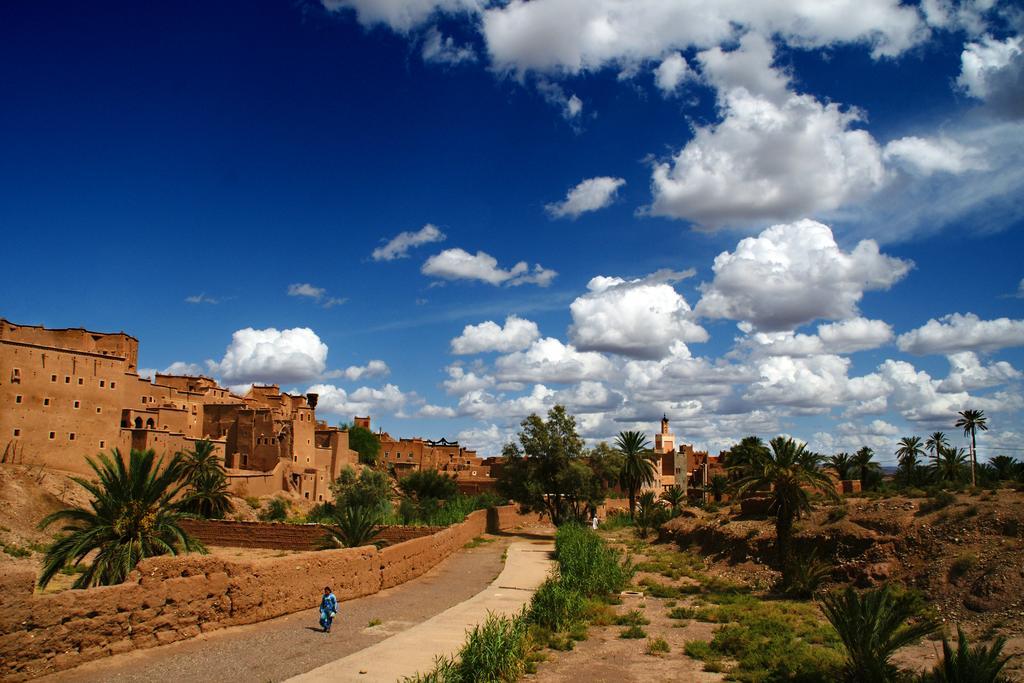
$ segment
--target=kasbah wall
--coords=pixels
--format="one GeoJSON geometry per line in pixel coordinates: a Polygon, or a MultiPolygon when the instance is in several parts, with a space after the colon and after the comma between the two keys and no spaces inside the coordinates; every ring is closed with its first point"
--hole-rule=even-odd
{"type": "Polygon", "coordinates": [[[341,601],[365,596],[402,583],[421,575],[484,531],[506,529],[537,521],[537,515],[520,515],[514,505],[471,513],[464,522],[432,534],[380,549],[371,546],[314,552],[244,562],[204,556],[150,558],[140,563],[127,582],[113,586],[38,595],[34,593],[35,572],[20,570],[0,575],[0,679],[23,680],[63,670],[94,659],[178,641],[218,629],[266,620],[313,606],[321,586],[331,585],[341,601]]]}
{"type": "Polygon", "coordinates": [[[277,385],[253,386],[245,396],[238,396],[209,378],[156,373],[152,380],[138,376],[138,340],[125,333],[95,333],[84,329],[55,329],[15,324],[0,317],[0,462],[35,464],[77,474],[92,475],[85,458],[119,447],[121,451],[153,449],[160,455],[192,449],[199,439],[209,440],[224,463],[232,489],[240,495],[264,495],[289,492],[316,503],[331,499],[329,485],[345,467],[358,464],[358,454],[349,447],[348,432],[316,420],[317,395],[296,396],[281,392],[277,385]]]}

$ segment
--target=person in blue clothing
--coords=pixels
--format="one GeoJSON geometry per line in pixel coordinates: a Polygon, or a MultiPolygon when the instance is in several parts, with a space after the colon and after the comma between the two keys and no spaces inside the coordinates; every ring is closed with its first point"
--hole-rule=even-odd
{"type": "Polygon", "coordinates": [[[329,633],[331,628],[332,622],[337,612],[337,599],[328,585],[323,590],[323,594],[320,606],[320,624],[324,633],[329,633]]]}

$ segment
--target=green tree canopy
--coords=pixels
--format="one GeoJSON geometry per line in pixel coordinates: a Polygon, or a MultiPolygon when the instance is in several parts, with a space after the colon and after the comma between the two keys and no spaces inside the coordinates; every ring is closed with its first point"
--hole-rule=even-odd
{"type": "Polygon", "coordinates": [[[442,501],[452,499],[458,492],[457,483],[454,476],[445,474],[435,470],[420,470],[411,473],[399,480],[398,485],[403,494],[417,501],[432,500],[442,501]]]}
{"type": "Polygon", "coordinates": [[[547,513],[554,524],[559,525],[568,520],[584,520],[589,509],[603,502],[608,486],[585,456],[584,443],[577,434],[575,418],[558,404],[548,412],[546,420],[535,414],[523,419],[516,443],[507,444],[502,451],[507,460],[496,485],[500,494],[516,501],[526,510],[547,513]]]}
{"type": "Polygon", "coordinates": [[[347,429],[349,437],[349,447],[358,453],[360,463],[371,466],[376,465],[380,452],[380,442],[378,436],[368,429],[364,427],[343,423],[340,427],[347,429]]]}
{"type": "Polygon", "coordinates": [[[338,479],[330,484],[330,489],[335,498],[335,506],[337,510],[347,507],[364,507],[372,509],[382,518],[390,508],[390,501],[392,494],[391,483],[390,479],[386,473],[369,468],[364,468],[359,474],[352,467],[347,467],[340,472],[338,479]]]}

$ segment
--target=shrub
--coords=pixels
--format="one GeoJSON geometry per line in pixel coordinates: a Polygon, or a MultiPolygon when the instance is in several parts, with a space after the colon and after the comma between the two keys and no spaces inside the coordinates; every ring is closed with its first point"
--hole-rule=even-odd
{"type": "Polygon", "coordinates": [[[648,639],[647,648],[646,650],[647,654],[652,655],[667,654],[670,650],[670,645],[662,638],[656,638],[652,639],[648,639]]]}
{"type": "Polygon", "coordinates": [[[628,583],[634,572],[630,564],[621,562],[619,553],[605,544],[594,532],[575,524],[566,524],[559,529],[556,536],[556,551],[562,580],[570,588],[586,596],[604,595],[621,592],[628,583]]]}
{"type": "Polygon", "coordinates": [[[667,584],[660,583],[650,578],[645,578],[640,581],[640,586],[644,587],[644,592],[652,597],[666,599],[664,598],[675,599],[681,597],[682,593],[678,587],[667,584]]]}
{"type": "Polygon", "coordinates": [[[261,502],[259,498],[254,496],[248,496],[244,499],[251,509],[258,510],[261,506],[261,502]]]}
{"type": "Polygon", "coordinates": [[[0,543],[0,548],[6,554],[16,558],[23,558],[31,555],[31,551],[13,544],[0,543]]]}
{"type": "Polygon", "coordinates": [[[958,641],[956,651],[951,647],[947,638],[943,637],[943,661],[930,672],[921,676],[921,683],[996,683],[1006,680],[1001,673],[1011,656],[1002,657],[1002,651],[1007,639],[1000,637],[989,647],[978,645],[973,648],[969,646],[968,637],[958,625],[958,641]]]}
{"type": "Polygon", "coordinates": [[[827,519],[829,523],[834,523],[839,521],[847,516],[848,512],[847,506],[843,505],[830,508],[827,515],[827,519]]]}
{"type": "Polygon", "coordinates": [[[638,625],[633,625],[621,632],[619,637],[622,639],[642,639],[647,637],[647,633],[638,625]]]}
{"type": "Polygon", "coordinates": [[[847,653],[846,671],[852,677],[865,683],[883,683],[897,676],[896,668],[888,661],[897,649],[915,642],[938,629],[940,623],[932,617],[922,615],[919,597],[911,593],[893,591],[887,585],[879,589],[866,591],[860,596],[850,586],[840,593],[826,595],[823,600],[823,611],[840,636],[847,653]]]}
{"type": "Polygon", "coordinates": [[[290,505],[288,501],[279,497],[275,497],[268,503],[266,508],[260,511],[257,516],[260,521],[267,522],[281,522],[286,521],[290,505]]]}
{"type": "Polygon", "coordinates": [[[526,620],[522,614],[515,617],[505,617],[490,613],[484,623],[473,628],[458,655],[458,663],[456,669],[459,681],[516,681],[524,672],[526,659],[529,649],[529,643],[526,620]]]}
{"type": "Polygon", "coordinates": [[[638,610],[631,610],[631,611],[616,617],[614,621],[615,625],[628,626],[638,626],[650,624],[650,621],[638,610]]]}
{"type": "Polygon", "coordinates": [[[692,608],[684,607],[673,607],[668,613],[668,617],[671,619],[676,619],[680,620],[693,618],[695,614],[694,610],[692,608]]]}
{"type": "Polygon", "coordinates": [[[779,585],[780,592],[790,596],[805,599],[811,597],[831,574],[832,566],[818,558],[816,550],[811,552],[797,554],[786,564],[779,585]]]}
{"type": "Polygon", "coordinates": [[[954,503],[956,499],[954,494],[944,490],[940,490],[935,492],[919,504],[919,514],[927,514],[944,508],[954,503]]]}
{"type": "Polygon", "coordinates": [[[325,542],[325,547],[356,547],[369,544],[371,540],[379,534],[379,513],[376,508],[354,505],[350,505],[338,511],[333,526],[328,527],[325,542]]]}
{"type": "Polygon", "coordinates": [[[552,576],[543,582],[538,588],[533,597],[528,613],[530,621],[553,631],[562,631],[568,629],[575,623],[579,621],[585,609],[584,597],[577,591],[569,587],[556,576],[552,576]]]}
{"type": "Polygon", "coordinates": [[[328,524],[332,522],[336,516],[337,511],[334,505],[328,502],[315,504],[306,515],[306,521],[310,523],[323,524],[328,524]]]}
{"type": "Polygon", "coordinates": [[[633,526],[633,520],[627,512],[618,510],[610,512],[605,520],[600,523],[600,528],[604,530],[610,531],[633,526]]]}
{"type": "Polygon", "coordinates": [[[967,552],[958,556],[950,565],[949,574],[950,579],[954,580],[961,577],[975,567],[978,563],[978,557],[973,553],[967,552]]]}

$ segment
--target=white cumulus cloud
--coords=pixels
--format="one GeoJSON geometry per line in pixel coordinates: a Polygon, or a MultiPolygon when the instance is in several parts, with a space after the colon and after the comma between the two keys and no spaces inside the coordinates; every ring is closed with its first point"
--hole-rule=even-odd
{"type": "Polygon", "coordinates": [[[475,325],[466,325],[459,336],[451,340],[451,353],[459,355],[474,354],[495,351],[505,353],[522,350],[530,346],[540,335],[538,327],[535,322],[521,318],[515,315],[509,315],[503,326],[489,320],[475,325]]]}
{"type": "Polygon", "coordinates": [[[321,376],[325,370],[328,348],[313,330],[306,328],[296,328],[281,330],[274,328],[261,329],[245,328],[233,333],[232,340],[220,361],[207,361],[211,371],[218,373],[228,384],[263,383],[284,384],[314,379],[321,376]]]}
{"type": "Polygon", "coordinates": [[[950,373],[939,385],[939,390],[945,392],[959,392],[985,388],[996,386],[1021,379],[1022,374],[1009,363],[1005,361],[994,362],[984,366],[974,352],[965,351],[949,355],[950,373]]]}
{"type": "Polygon", "coordinates": [[[961,56],[961,71],[957,83],[968,95],[984,101],[998,113],[1015,118],[1024,116],[1024,37],[1018,35],[1009,37],[1001,41],[991,36],[984,36],[980,41],[966,44],[961,56]]]}
{"type": "Polygon", "coordinates": [[[389,240],[382,246],[374,249],[371,256],[374,261],[388,261],[407,257],[410,249],[425,244],[443,241],[447,236],[435,225],[427,223],[419,231],[404,231],[389,240]]]}
{"type": "Polygon", "coordinates": [[[476,53],[471,46],[458,44],[451,36],[444,36],[433,26],[427,31],[423,44],[421,53],[423,61],[451,65],[476,61],[477,57],[476,53]]]}
{"type": "Polygon", "coordinates": [[[545,208],[552,217],[559,218],[568,216],[574,219],[584,213],[599,210],[609,205],[614,201],[617,191],[626,181],[620,178],[601,176],[584,180],[569,190],[565,199],[560,202],[546,204],[545,208]]]}
{"type": "Polygon", "coordinates": [[[950,354],[963,351],[989,352],[1011,347],[1024,346],[1024,320],[1015,320],[1004,317],[991,320],[983,320],[973,313],[962,314],[956,313],[929,320],[925,325],[899,336],[897,340],[898,347],[903,351],[917,355],[938,354],[950,354]]]}
{"type": "Polygon", "coordinates": [[[674,288],[671,283],[694,274],[659,271],[645,278],[627,280],[617,277],[596,276],[587,285],[588,292],[574,300],[570,306],[573,322],[569,332],[572,342],[581,350],[605,351],[638,358],[656,359],[666,356],[674,342],[703,342],[708,340],[708,333],[693,320],[692,310],[684,298],[674,288]]]}
{"type": "Polygon", "coordinates": [[[734,251],[718,254],[713,263],[714,280],[701,286],[703,295],[696,308],[697,315],[713,318],[725,318],[749,322],[762,331],[788,330],[819,318],[840,320],[857,316],[858,304],[865,291],[887,289],[906,275],[913,263],[884,255],[873,240],[860,241],[850,253],[842,250],[836,242],[829,227],[811,220],[803,220],[795,223],[772,226],[757,236],[741,240],[734,251]]]}
{"type": "Polygon", "coordinates": [[[655,83],[662,92],[667,95],[674,93],[682,82],[691,79],[696,78],[696,74],[691,70],[686,60],[680,52],[673,52],[664,58],[655,70],[655,83]]]}
{"type": "Polygon", "coordinates": [[[496,68],[518,72],[576,73],[615,64],[626,64],[654,60],[671,50],[689,46],[707,47],[734,39],[738,27],[769,35],[777,35],[791,44],[809,47],[844,42],[869,43],[875,56],[898,54],[926,37],[927,31],[917,11],[896,0],[836,0],[831,2],[778,0],[641,0],[530,0],[514,0],[489,7],[483,14],[483,33],[496,68]]]}
{"type": "Polygon", "coordinates": [[[535,264],[532,271],[526,261],[520,261],[509,269],[501,269],[494,257],[482,251],[472,254],[460,248],[452,248],[430,257],[422,266],[421,272],[426,275],[447,280],[479,280],[495,286],[505,285],[514,286],[525,284],[536,284],[542,287],[550,285],[557,272],[535,264]]]}
{"type": "Polygon", "coordinates": [[[613,369],[611,362],[601,354],[593,352],[581,352],[571,345],[567,345],[555,338],[547,337],[536,341],[526,350],[499,357],[495,362],[495,367],[498,378],[506,381],[533,382],[572,383],[590,379],[595,380],[607,379],[613,369]]]}
{"type": "Polygon", "coordinates": [[[983,169],[984,165],[980,157],[979,150],[965,146],[954,140],[945,137],[933,138],[925,138],[910,136],[889,142],[884,148],[884,157],[886,161],[894,161],[914,172],[927,176],[940,172],[959,174],[972,170],[983,169]]]}
{"type": "Polygon", "coordinates": [[[382,360],[374,359],[361,366],[350,366],[343,370],[337,370],[324,373],[323,377],[327,379],[342,378],[352,381],[386,376],[390,374],[390,369],[386,362],[382,360]]]}
{"type": "Polygon", "coordinates": [[[438,13],[478,13],[482,8],[483,4],[482,0],[321,0],[325,8],[332,11],[353,10],[361,24],[365,26],[384,24],[398,32],[406,33],[426,23],[438,13]]]}
{"type": "Polygon", "coordinates": [[[406,394],[396,385],[388,383],[379,388],[361,387],[351,392],[337,386],[326,384],[314,384],[307,389],[307,393],[315,393],[319,395],[317,410],[341,416],[393,414],[400,414],[405,405],[416,398],[406,394]]]}
{"type": "Polygon", "coordinates": [[[654,215],[690,220],[706,228],[790,220],[831,210],[871,195],[884,185],[886,176],[880,147],[867,131],[853,127],[861,118],[861,112],[790,91],[787,75],[772,67],[773,49],[770,41],[750,33],[732,53],[715,48],[697,55],[705,77],[718,89],[718,106],[723,118],[716,125],[698,126],[688,144],[669,162],[655,164],[652,176],[653,203],[648,210],[654,215]]]}

